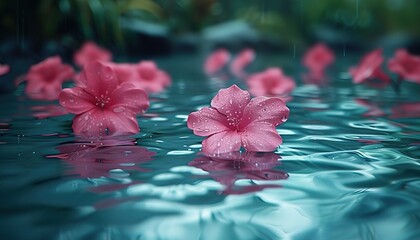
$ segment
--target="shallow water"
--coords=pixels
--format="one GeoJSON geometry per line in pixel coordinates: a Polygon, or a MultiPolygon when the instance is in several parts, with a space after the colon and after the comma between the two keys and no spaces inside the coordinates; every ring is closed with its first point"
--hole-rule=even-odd
{"type": "MultiPolygon", "coordinates": [[[[71,127],[72,115],[46,117],[60,113],[52,103],[30,101],[24,97],[21,88],[10,94],[1,95],[0,130],[1,159],[0,164],[0,233],[1,239],[285,239],[420,239],[420,87],[406,82],[398,94],[390,87],[380,90],[365,86],[353,86],[345,73],[347,59],[341,59],[343,67],[337,67],[328,74],[330,84],[320,87],[300,83],[287,104],[291,111],[289,120],[277,128],[284,142],[275,153],[232,155],[228,159],[208,158],[199,154],[201,138],[193,135],[186,125],[186,119],[189,113],[207,105],[219,89],[234,84],[245,86],[238,80],[219,81],[205,77],[199,67],[193,68],[201,58],[191,57],[176,57],[160,60],[160,65],[173,76],[173,85],[163,93],[152,96],[151,106],[146,115],[138,118],[142,130],[139,134],[129,137],[106,139],[99,143],[73,137],[71,127]]],[[[266,56],[254,68],[283,64],[286,73],[300,80],[301,69],[296,67],[297,59],[287,62],[274,56],[266,56]]]]}

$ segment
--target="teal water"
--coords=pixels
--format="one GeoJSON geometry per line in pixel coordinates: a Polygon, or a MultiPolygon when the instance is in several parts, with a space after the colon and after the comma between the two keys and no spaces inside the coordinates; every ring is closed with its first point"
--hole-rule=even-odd
{"type": "Polygon", "coordinates": [[[277,128],[284,142],[275,153],[241,155],[230,159],[208,158],[199,153],[202,138],[193,135],[186,125],[186,119],[189,113],[209,104],[211,99],[219,89],[235,84],[245,87],[242,81],[232,79],[224,81],[207,78],[201,71],[202,58],[186,56],[161,59],[158,64],[173,76],[173,85],[164,92],[151,97],[151,106],[146,115],[138,118],[141,130],[139,134],[95,143],[72,135],[71,125],[72,115],[67,115],[38,119],[39,113],[57,113],[56,103],[36,102],[26,99],[21,88],[10,94],[1,94],[0,125],[0,239],[247,239],[420,239],[420,86],[410,83],[404,83],[399,94],[390,87],[378,90],[367,86],[353,86],[345,71],[351,59],[342,57],[337,60],[339,64],[327,75],[330,83],[321,87],[302,84],[298,59],[287,60],[271,56],[264,57],[253,67],[260,70],[269,65],[282,65],[286,73],[298,79],[299,83],[287,105],[291,111],[289,120],[277,128]]]}

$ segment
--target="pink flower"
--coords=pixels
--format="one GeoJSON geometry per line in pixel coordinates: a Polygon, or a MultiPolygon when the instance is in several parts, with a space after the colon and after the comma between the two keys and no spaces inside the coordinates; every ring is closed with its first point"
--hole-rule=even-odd
{"type": "Polygon", "coordinates": [[[8,65],[4,65],[0,64],[0,76],[7,74],[10,70],[10,66],[8,65]]]}
{"type": "Polygon", "coordinates": [[[419,56],[411,55],[404,49],[400,49],[396,51],[395,56],[394,58],[389,60],[388,65],[389,70],[399,75],[401,78],[418,83],[420,83],[420,58],[419,56]]]}
{"type": "Polygon", "coordinates": [[[261,190],[265,188],[274,187],[280,187],[279,185],[273,184],[258,184],[246,186],[236,186],[235,182],[241,179],[264,180],[272,180],[287,179],[288,175],[286,172],[272,169],[282,163],[277,160],[281,157],[273,153],[265,153],[247,152],[243,153],[237,152],[231,152],[214,156],[201,156],[193,160],[189,165],[199,168],[209,173],[210,176],[225,186],[226,188],[222,193],[229,194],[239,194],[253,192],[261,190]]]}
{"type": "Polygon", "coordinates": [[[164,71],[158,68],[154,61],[142,61],[137,64],[121,64],[113,63],[109,64],[114,70],[120,82],[130,82],[138,88],[144,89],[145,91],[153,93],[160,92],[162,91],[171,84],[171,79],[169,75],[164,71]]]}
{"type": "Polygon", "coordinates": [[[204,70],[206,74],[210,75],[214,75],[216,74],[224,68],[229,61],[230,59],[230,53],[225,49],[219,49],[214,52],[208,56],[204,64],[204,70]]]}
{"type": "Polygon", "coordinates": [[[390,78],[381,70],[381,64],[383,63],[384,59],[382,55],[382,49],[378,49],[371,52],[364,56],[358,66],[350,68],[349,71],[353,79],[353,83],[358,84],[368,81],[368,80],[377,79],[386,84],[390,82],[390,78]]]}
{"type": "Polygon", "coordinates": [[[82,68],[88,63],[96,60],[100,61],[107,62],[111,61],[112,57],[112,55],[108,50],[101,48],[93,42],[89,41],[84,43],[82,47],[74,54],[74,61],[78,66],[82,68]]]}
{"type": "Polygon", "coordinates": [[[53,100],[57,99],[59,94],[62,89],[62,83],[73,78],[75,73],[73,69],[70,65],[63,64],[59,56],[53,56],[55,57],[50,57],[39,63],[31,66],[29,71],[26,76],[27,84],[25,90],[26,94],[31,98],[41,100],[53,100]]]}
{"type": "Polygon", "coordinates": [[[269,68],[262,72],[254,74],[249,77],[247,81],[251,94],[255,96],[284,96],[289,94],[295,87],[295,83],[293,79],[284,75],[283,72],[280,68],[269,68]]]}
{"type": "Polygon", "coordinates": [[[77,114],[73,121],[73,129],[75,134],[84,135],[101,135],[121,132],[132,133],[136,133],[140,130],[136,118],[136,114],[145,111],[149,106],[147,94],[141,89],[136,88],[133,84],[129,83],[118,84],[118,80],[112,68],[98,61],[87,64],[80,77],[80,85],[73,88],[64,89],[61,93],[59,97],[60,104],[70,113],[77,114]]]}
{"type": "Polygon", "coordinates": [[[247,76],[244,70],[255,58],[255,52],[253,49],[247,48],[240,52],[237,56],[232,62],[230,66],[230,70],[233,75],[239,78],[243,78],[247,76]]]}
{"type": "Polygon", "coordinates": [[[318,76],[323,75],[323,73],[326,67],[334,62],[335,58],[334,52],[330,49],[324,44],[322,43],[318,43],[309,49],[305,54],[303,58],[303,65],[307,67],[313,74],[312,75],[318,76]]]}
{"type": "Polygon", "coordinates": [[[221,89],[211,102],[211,107],[205,107],[200,110],[190,114],[187,121],[188,128],[192,129],[196,135],[207,137],[202,143],[202,148],[203,152],[211,154],[217,154],[240,150],[241,146],[248,151],[254,151],[267,152],[275,150],[282,142],[282,139],[276,131],[276,126],[286,121],[289,114],[289,110],[280,98],[257,97],[251,100],[248,92],[242,90],[235,85],[225,89],[221,89]]]}

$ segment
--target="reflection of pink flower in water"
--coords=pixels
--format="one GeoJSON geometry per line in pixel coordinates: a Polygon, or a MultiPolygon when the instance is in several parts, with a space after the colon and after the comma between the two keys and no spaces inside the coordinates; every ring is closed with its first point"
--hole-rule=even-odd
{"type": "Polygon", "coordinates": [[[202,143],[203,151],[207,153],[222,153],[240,150],[241,146],[248,151],[256,151],[267,152],[275,150],[282,142],[282,139],[276,131],[276,126],[281,124],[286,121],[289,115],[289,110],[283,101],[279,98],[256,97],[251,100],[248,92],[242,90],[235,85],[225,89],[221,89],[216,96],[212,99],[210,108],[206,107],[189,115],[187,122],[188,127],[193,130],[195,135],[207,137],[202,143]]]}
{"type": "Polygon", "coordinates": [[[217,74],[220,71],[227,65],[231,57],[229,52],[225,49],[218,49],[209,55],[206,59],[204,65],[204,70],[206,74],[211,75],[217,74]]]}
{"type": "Polygon", "coordinates": [[[8,65],[4,65],[0,64],[0,76],[7,74],[10,70],[10,66],[8,65]]]}
{"type": "Polygon", "coordinates": [[[37,106],[31,107],[31,110],[34,111],[33,116],[39,119],[42,119],[52,117],[60,116],[68,114],[68,113],[65,108],[59,105],[44,105],[40,106],[37,106]]]}
{"type": "Polygon", "coordinates": [[[95,61],[101,61],[106,62],[111,61],[112,57],[112,54],[107,50],[100,47],[93,42],[89,41],[84,43],[82,47],[74,54],[74,61],[79,67],[83,67],[88,63],[95,61]]]}
{"type": "Polygon", "coordinates": [[[96,61],[87,64],[80,78],[79,85],[73,88],[64,89],[61,93],[59,99],[61,104],[69,112],[77,115],[73,120],[73,129],[76,134],[83,135],[104,135],[119,132],[136,133],[140,130],[138,124],[136,117],[136,113],[141,113],[147,109],[149,105],[149,101],[146,93],[141,89],[136,88],[132,83],[124,83],[118,86],[118,80],[113,70],[108,66],[96,61]]]}
{"type": "Polygon", "coordinates": [[[322,76],[326,67],[327,67],[334,62],[335,56],[332,50],[328,48],[325,44],[321,43],[318,43],[309,49],[305,54],[302,61],[304,66],[305,66],[309,69],[312,74],[313,75],[318,76],[322,76]]]}
{"type": "Polygon", "coordinates": [[[248,48],[243,50],[233,59],[233,60],[230,66],[230,70],[232,74],[238,78],[243,78],[247,75],[244,70],[255,58],[255,51],[252,49],[248,48]]]}
{"type": "Polygon", "coordinates": [[[25,90],[26,94],[32,99],[45,100],[53,100],[57,99],[59,94],[62,89],[62,83],[73,78],[75,74],[73,68],[69,65],[63,64],[59,56],[53,56],[55,57],[50,57],[39,63],[31,66],[31,67],[25,78],[27,80],[27,84],[25,90]]]}
{"type": "Polygon", "coordinates": [[[363,57],[358,66],[354,67],[351,67],[349,71],[353,79],[353,83],[358,84],[365,82],[369,80],[379,80],[382,86],[390,83],[391,79],[381,70],[381,64],[383,63],[384,59],[382,55],[382,51],[380,48],[369,53],[363,57]]]}
{"type": "Polygon", "coordinates": [[[107,64],[112,67],[116,74],[120,82],[129,82],[136,86],[136,87],[152,93],[160,92],[171,84],[171,79],[169,75],[164,71],[158,68],[154,61],[142,61],[137,64],[121,64],[113,63],[107,64]]]}
{"type": "Polygon", "coordinates": [[[95,178],[109,175],[109,171],[115,169],[142,171],[148,171],[135,165],[137,164],[147,162],[151,160],[155,153],[150,151],[145,148],[138,146],[136,146],[133,139],[127,139],[123,137],[116,137],[112,137],[99,140],[95,142],[90,139],[82,139],[77,142],[60,145],[56,148],[60,151],[60,154],[48,156],[48,157],[61,159],[73,166],[69,173],[79,175],[83,177],[95,178]]]}
{"type": "Polygon", "coordinates": [[[411,55],[404,49],[400,49],[396,51],[394,58],[390,59],[388,63],[388,67],[390,71],[395,73],[399,75],[400,77],[401,78],[410,81],[418,83],[420,83],[420,56],[411,55]]]}
{"type": "Polygon", "coordinates": [[[368,110],[367,112],[363,114],[363,116],[368,117],[377,117],[384,116],[385,114],[385,112],[377,105],[373,103],[368,100],[364,99],[355,99],[356,103],[367,108],[368,108],[368,110]]]}
{"type": "Polygon", "coordinates": [[[295,83],[293,79],[283,74],[283,71],[279,68],[269,68],[261,73],[257,73],[250,76],[247,81],[249,88],[250,93],[255,96],[280,96],[284,97],[291,93],[291,92],[295,87],[295,83]]]}
{"type": "Polygon", "coordinates": [[[279,165],[279,156],[273,153],[266,153],[246,152],[241,154],[240,152],[231,152],[210,157],[201,156],[193,160],[189,165],[199,168],[209,173],[211,177],[225,186],[224,194],[238,194],[258,191],[268,187],[280,187],[279,185],[271,184],[259,184],[240,187],[235,185],[235,182],[240,179],[261,180],[272,180],[287,179],[289,175],[285,172],[272,169],[279,165]]]}
{"type": "Polygon", "coordinates": [[[420,102],[406,102],[408,103],[404,103],[398,104],[392,107],[392,113],[390,117],[393,118],[411,118],[420,117],[420,102]]]}

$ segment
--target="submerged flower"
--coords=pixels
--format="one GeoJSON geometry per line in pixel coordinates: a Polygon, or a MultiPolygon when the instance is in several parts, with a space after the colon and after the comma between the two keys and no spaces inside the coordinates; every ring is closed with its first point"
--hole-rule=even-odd
{"type": "Polygon", "coordinates": [[[171,84],[171,79],[169,75],[164,71],[158,68],[154,61],[142,61],[137,64],[123,64],[111,63],[109,64],[114,70],[120,82],[129,82],[137,87],[149,92],[155,93],[163,90],[171,84]]]}
{"type": "Polygon", "coordinates": [[[10,66],[8,65],[4,65],[0,64],[0,76],[7,74],[10,70],[10,66]]]}
{"type": "Polygon", "coordinates": [[[240,150],[241,146],[248,151],[252,151],[269,152],[274,150],[282,143],[282,139],[276,131],[276,126],[286,121],[289,114],[289,110],[283,101],[279,98],[256,97],[251,100],[248,92],[242,90],[235,85],[225,89],[221,89],[211,102],[211,107],[205,107],[200,110],[190,114],[187,121],[188,128],[192,129],[196,135],[200,136],[207,137],[202,143],[202,147],[203,151],[210,154],[231,152],[240,150]]]}
{"type": "Polygon", "coordinates": [[[284,96],[290,93],[295,87],[295,83],[293,79],[289,77],[284,75],[282,70],[279,68],[269,68],[261,73],[257,73],[250,76],[247,81],[251,94],[255,96],[284,96]]]}
{"type": "Polygon", "coordinates": [[[106,62],[111,61],[112,57],[112,54],[107,50],[100,47],[93,42],[89,41],[84,43],[82,47],[74,54],[74,63],[80,67],[83,67],[88,63],[96,60],[106,62]]]}
{"type": "Polygon", "coordinates": [[[233,75],[239,78],[243,78],[247,76],[244,70],[254,59],[255,57],[255,52],[253,49],[247,48],[240,52],[237,56],[232,62],[230,66],[230,70],[233,75]]]}
{"type": "Polygon", "coordinates": [[[80,77],[80,85],[73,88],[64,89],[59,96],[60,104],[65,107],[67,111],[77,115],[73,120],[73,129],[76,134],[85,135],[98,135],[109,134],[119,132],[136,133],[140,130],[138,124],[136,117],[136,113],[141,113],[149,107],[149,103],[147,95],[144,90],[136,88],[132,83],[124,83],[119,85],[118,80],[112,68],[98,61],[87,64],[80,77]]]}
{"type": "Polygon", "coordinates": [[[279,160],[280,156],[274,153],[268,153],[246,152],[242,153],[238,152],[230,152],[213,156],[200,156],[189,163],[189,165],[199,168],[209,173],[210,176],[225,186],[223,193],[230,194],[239,194],[257,191],[267,188],[280,187],[280,185],[274,184],[255,184],[244,186],[239,186],[234,183],[241,179],[264,180],[274,180],[287,179],[288,175],[286,172],[274,169],[272,169],[281,164],[279,160]]]}
{"type": "Polygon", "coordinates": [[[228,63],[230,59],[230,53],[225,49],[219,49],[214,52],[208,56],[204,64],[204,70],[206,74],[211,75],[217,74],[220,70],[224,68],[228,63]]]}
{"type": "Polygon", "coordinates": [[[390,78],[381,70],[381,64],[383,63],[384,59],[382,55],[382,49],[378,49],[371,52],[364,56],[358,66],[350,68],[349,71],[353,79],[353,83],[358,84],[362,83],[369,80],[373,80],[377,79],[386,84],[390,82],[390,78]]]}
{"type": "Polygon", "coordinates": [[[27,84],[25,90],[26,94],[31,98],[41,100],[54,100],[58,98],[58,96],[62,89],[62,83],[73,78],[75,73],[73,69],[70,65],[63,64],[59,56],[53,56],[55,57],[50,57],[39,63],[32,66],[29,71],[26,75],[27,84]]]}
{"type": "Polygon", "coordinates": [[[419,83],[420,83],[420,56],[411,55],[404,49],[400,49],[395,52],[395,57],[389,60],[388,65],[389,70],[397,74],[403,79],[414,82],[419,83]]]}
{"type": "Polygon", "coordinates": [[[318,76],[323,75],[325,68],[332,64],[335,58],[335,56],[332,50],[328,48],[325,44],[321,43],[318,43],[308,50],[305,54],[303,58],[303,65],[307,67],[314,76],[318,76]]]}

